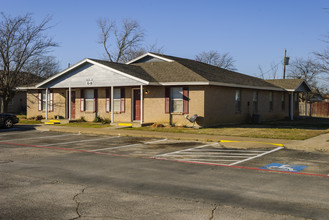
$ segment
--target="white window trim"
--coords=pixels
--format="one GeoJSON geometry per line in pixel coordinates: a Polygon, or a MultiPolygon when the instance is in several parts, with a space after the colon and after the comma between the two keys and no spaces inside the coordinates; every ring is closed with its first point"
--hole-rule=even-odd
{"type": "Polygon", "coordinates": [[[171,111],[169,112],[174,113],[183,113],[184,109],[184,96],[183,91],[184,93],[184,88],[182,87],[171,87],[170,89],[170,93],[171,111]],[[177,89],[177,88],[181,89],[181,98],[173,98],[173,89],[177,89]],[[181,101],[182,103],[181,108],[182,109],[178,111],[174,111],[174,101],[181,101]]]}

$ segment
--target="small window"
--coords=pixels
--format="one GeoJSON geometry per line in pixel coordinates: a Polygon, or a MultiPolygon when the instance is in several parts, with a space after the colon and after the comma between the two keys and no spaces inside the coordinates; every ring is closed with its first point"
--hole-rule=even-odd
{"type": "Polygon", "coordinates": [[[113,108],[114,112],[120,112],[121,94],[121,89],[119,88],[114,88],[113,101],[113,108]]]}
{"type": "Polygon", "coordinates": [[[92,89],[86,89],[85,92],[85,111],[94,111],[94,90],[92,89]]]}
{"type": "Polygon", "coordinates": [[[172,89],[171,87],[171,92],[172,112],[176,113],[180,113],[183,112],[183,88],[181,87],[173,87],[172,89]]]}
{"type": "Polygon", "coordinates": [[[253,111],[254,113],[258,113],[258,91],[254,91],[253,94],[253,111]]]}
{"type": "Polygon", "coordinates": [[[281,100],[281,110],[284,111],[285,111],[285,93],[282,93],[281,100]]]}
{"type": "Polygon", "coordinates": [[[269,111],[272,112],[273,110],[273,92],[269,92],[269,111]]]}
{"type": "Polygon", "coordinates": [[[235,95],[235,111],[236,113],[240,113],[241,111],[241,90],[236,90],[235,95]]]}

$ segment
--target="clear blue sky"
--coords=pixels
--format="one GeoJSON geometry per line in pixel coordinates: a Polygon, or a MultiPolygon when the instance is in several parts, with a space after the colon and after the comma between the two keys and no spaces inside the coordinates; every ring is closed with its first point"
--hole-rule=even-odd
{"type": "MultiPolygon", "coordinates": [[[[329,10],[325,10],[329,5],[329,0],[212,0],[168,0],[164,1],[148,0],[133,1],[129,0],[95,0],[91,1],[79,0],[54,0],[50,1],[44,0],[0,0],[0,11],[13,16],[21,15],[32,12],[37,23],[48,14],[53,16],[51,23],[56,26],[47,32],[61,45],[51,53],[60,61],[62,70],[69,63],[73,64],[87,57],[94,58],[103,58],[104,49],[98,44],[99,32],[96,22],[98,18],[105,17],[119,22],[124,18],[129,18],[137,20],[146,32],[146,43],[151,44],[156,43],[160,46],[164,46],[164,52],[169,55],[194,59],[195,55],[203,51],[216,50],[221,53],[229,52],[236,61],[236,66],[239,72],[257,76],[259,72],[258,66],[261,65],[266,72],[272,63],[277,64],[282,60],[285,47],[288,51],[290,58],[312,56],[313,51],[320,50],[328,45],[322,41],[329,32],[329,10]]],[[[281,75],[281,64],[279,70],[281,75]]]]}

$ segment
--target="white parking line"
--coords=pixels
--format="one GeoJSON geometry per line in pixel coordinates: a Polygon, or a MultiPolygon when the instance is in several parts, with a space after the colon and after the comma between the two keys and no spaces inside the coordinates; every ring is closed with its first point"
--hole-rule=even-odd
{"type": "Polygon", "coordinates": [[[190,154],[189,155],[185,154],[178,154],[176,155],[170,155],[170,157],[202,157],[217,158],[233,158],[231,157],[236,158],[244,158],[247,156],[234,156],[236,155],[230,156],[220,156],[204,155],[198,155],[200,154],[196,155],[190,154]]]}
{"type": "Polygon", "coordinates": [[[157,155],[155,156],[158,157],[165,156],[167,155],[176,154],[187,151],[192,151],[190,150],[196,149],[203,148],[207,146],[211,146],[218,145],[218,143],[210,145],[209,144],[205,145],[202,145],[197,147],[186,149],[173,152],[163,154],[157,155]]]}
{"type": "Polygon", "coordinates": [[[26,131],[14,132],[1,132],[0,135],[1,136],[9,135],[22,134],[34,132],[36,133],[41,131],[35,130],[28,130],[30,131],[26,131]]]}
{"type": "Polygon", "coordinates": [[[169,140],[167,138],[163,139],[147,142],[135,144],[127,145],[112,147],[105,148],[93,150],[89,150],[93,152],[99,151],[108,150],[123,148],[126,148],[134,146],[146,144],[150,144],[164,141],[169,140]]]}
{"type": "Polygon", "coordinates": [[[204,161],[228,161],[232,162],[233,161],[238,161],[236,160],[220,160],[206,159],[187,159],[189,160],[183,159],[176,159],[174,160],[183,161],[197,161],[195,162],[201,161],[199,162],[204,161]]]}
{"type": "Polygon", "coordinates": [[[248,159],[242,160],[228,165],[232,166],[246,161],[247,161],[263,156],[267,154],[269,154],[282,149],[285,147],[278,147],[270,151],[268,151],[262,154],[260,154],[256,156],[247,158],[248,159]]]}
{"type": "Polygon", "coordinates": [[[113,149],[124,148],[130,147],[134,146],[141,145],[139,142],[138,144],[134,144],[121,146],[111,147],[99,149],[93,150],[88,150],[92,152],[98,151],[101,151],[113,149]]]}
{"type": "MultiPolygon", "coordinates": [[[[232,155],[232,152],[225,153],[215,152],[198,152],[197,156],[198,155],[232,155]]],[[[249,154],[245,153],[241,154],[242,153],[234,153],[234,155],[245,156],[246,156],[259,155],[254,153],[249,154]]],[[[197,153],[196,152],[196,151],[187,151],[183,153],[188,154],[192,155],[197,153]]]]}
{"type": "Polygon", "coordinates": [[[109,139],[118,138],[121,136],[113,136],[109,137],[103,138],[92,139],[86,140],[74,141],[66,142],[58,143],[43,145],[41,146],[45,146],[60,145],[66,144],[77,143],[86,142],[95,141],[109,139]]]}
{"type": "Polygon", "coordinates": [[[192,151],[206,151],[213,152],[211,151],[216,152],[216,151],[223,152],[253,152],[258,153],[263,152],[267,152],[267,150],[257,150],[259,151],[244,149],[246,150],[242,149],[241,150],[231,149],[233,150],[229,149],[196,149],[194,150],[189,150],[192,151]]]}
{"type": "Polygon", "coordinates": [[[155,158],[162,159],[185,161],[196,162],[205,162],[210,161],[215,164],[225,165],[229,165],[231,166],[250,160],[272,153],[278,150],[283,149],[283,147],[278,147],[272,150],[259,150],[237,149],[210,148],[206,148],[209,146],[214,146],[212,145],[204,145],[192,148],[176,151],[158,155],[155,156],[155,158]],[[229,164],[226,162],[232,162],[229,164]]]}
{"type": "Polygon", "coordinates": [[[33,137],[26,138],[14,139],[2,140],[2,142],[14,141],[21,140],[26,140],[35,139],[50,138],[54,138],[66,136],[78,135],[80,134],[65,134],[63,135],[55,135],[49,136],[33,137]]]}

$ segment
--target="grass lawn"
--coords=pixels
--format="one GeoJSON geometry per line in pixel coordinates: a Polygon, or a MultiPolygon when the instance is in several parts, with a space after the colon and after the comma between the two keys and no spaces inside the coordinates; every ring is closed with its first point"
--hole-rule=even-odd
{"type": "Polygon", "coordinates": [[[266,123],[259,125],[245,124],[230,126],[224,126],[216,128],[209,128],[197,129],[181,127],[163,127],[155,128],[151,127],[133,128],[126,128],[129,129],[162,132],[184,133],[201,134],[227,136],[247,137],[260,138],[286,139],[289,140],[302,140],[317,136],[321,134],[329,133],[329,124],[326,120],[324,123],[317,121],[307,121],[307,119],[302,121],[301,120],[291,121],[281,121],[266,123]]]}
{"type": "Polygon", "coordinates": [[[72,123],[62,124],[58,124],[58,126],[64,126],[73,127],[77,127],[94,128],[103,128],[112,126],[110,124],[106,124],[91,122],[70,122],[72,123]]]}
{"type": "Polygon", "coordinates": [[[31,120],[26,118],[26,115],[16,115],[19,119],[19,123],[17,124],[33,124],[31,125],[36,124],[42,124],[41,120],[31,120]]]}

